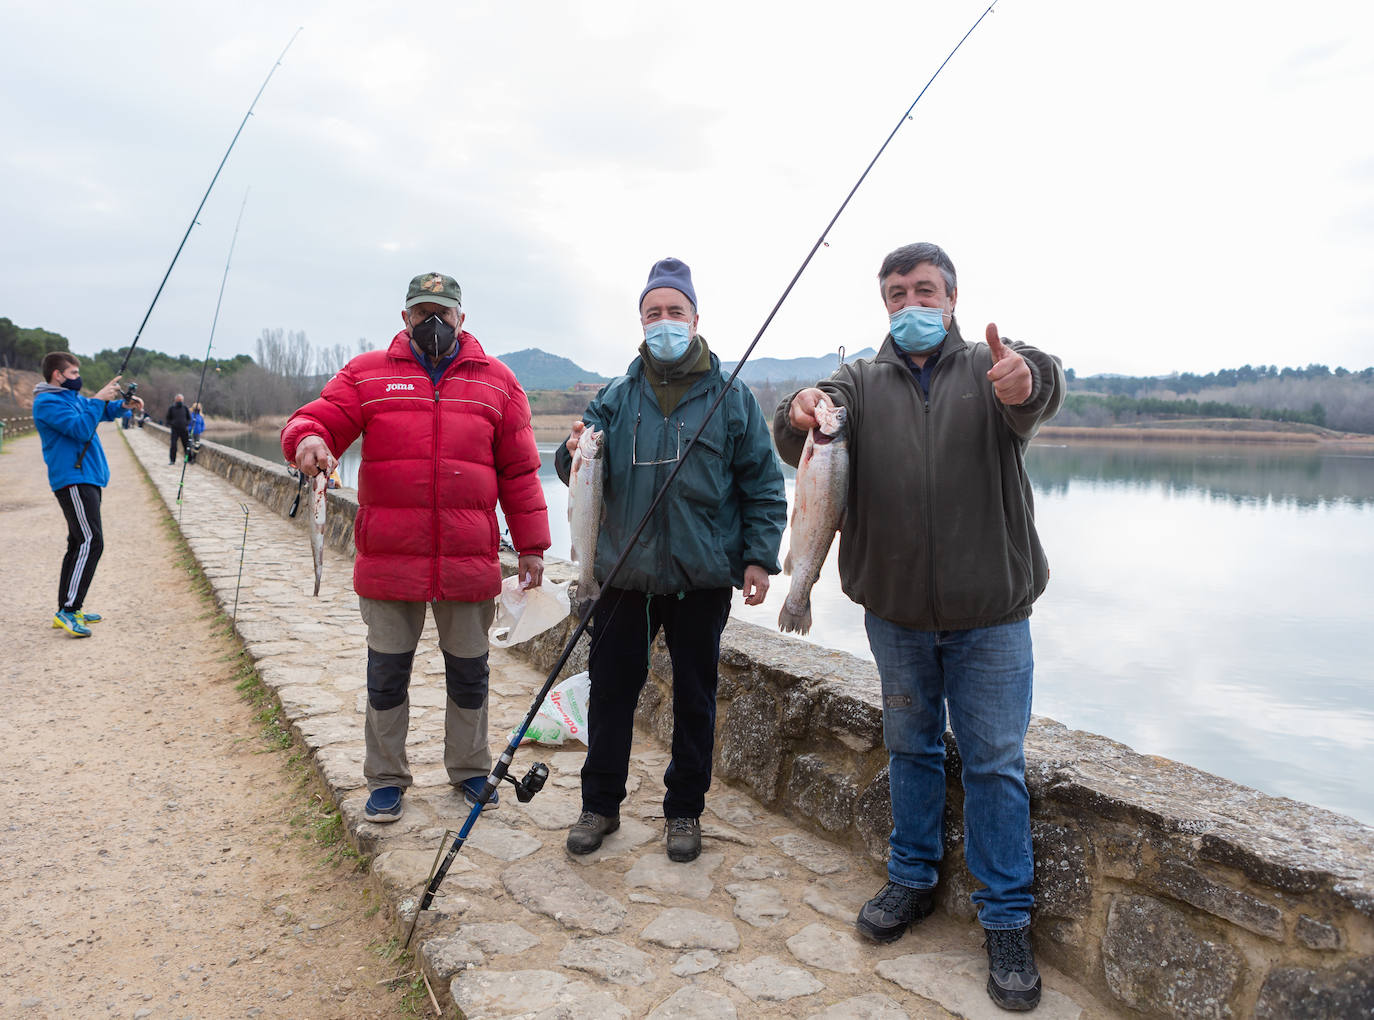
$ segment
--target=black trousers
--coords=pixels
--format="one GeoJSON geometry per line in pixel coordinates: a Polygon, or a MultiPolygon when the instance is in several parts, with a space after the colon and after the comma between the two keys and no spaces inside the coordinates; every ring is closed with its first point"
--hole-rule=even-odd
{"type": "Polygon", "coordinates": [[[73,611],[80,610],[103,550],[103,534],[101,516],[102,487],[91,484],[75,484],[54,491],[66,517],[68,528],[67,550],[62,562],[59,586],[58,608],[73,611]]]}
{"type": "Polygon", "coordinates": [[[665,775],[664,817],[700,817],[711,781],[720,637],[729,615],[731,592],[730,588],[690,591],[680,595],[652,595],[610,587],[602,592],[594,614],[589,660],[588,753],[581,773],[583,810],[615,816],[625,796],[635,709],[647,676],[650,644],[662,627],[673,668],[673,727],[672,758],[665,775]]]}
{"type": "Polygon", "coordinates": [[[189,451],[190,441],[188,429],[173,427],[171,431],[169,459],[169,463],[175,463],[177,456],[177,446],[179,440],[184,454],[189,451]]]}

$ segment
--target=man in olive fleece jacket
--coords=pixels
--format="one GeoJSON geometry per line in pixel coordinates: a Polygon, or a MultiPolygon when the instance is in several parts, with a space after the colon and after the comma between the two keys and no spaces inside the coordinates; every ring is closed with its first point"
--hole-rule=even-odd
{"type": "Polygon", "coordinates": [[[954,267],[942,248],[913,243],[887,255],[878,277],[891,328],[875,358],[850,363],[827,380],[784,399],[775,412],[774,438],[783,460],[796,464],[819,401],[847,407],[851,474],[839,553],[842,590],[865,608],[865,625],[881,679],[893,817],[887,885],[861,910],[856,926],[868,939],[891,942],[930,913],[943,847],[945,705],[963,765],[966,862],[982,888],[972,896],[988,938],[989,994],[1000,1007],[1017,1010],[1034,1009],[1042,991],[1030,944],[1033,870],[1023,744],[1030,717],[1033,665],[1028,616],[1048,580],[1048,565],[1034,526],[1033,498],[1022,455],[1032,436],[1062,405],[1066,379],[1056,359],[1028,345],[1005,342],[989,323],[984,344],[965,342],[953,313],[958,296],[954,267]]]}

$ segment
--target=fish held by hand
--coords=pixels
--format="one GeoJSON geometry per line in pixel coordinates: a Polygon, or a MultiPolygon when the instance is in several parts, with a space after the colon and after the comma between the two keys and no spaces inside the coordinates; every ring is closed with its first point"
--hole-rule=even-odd
{"type": "Polygon", "coordinates": [[[781,631],[805,634],[810,631],[812,620],[810,593],[819,576],[835,535],[842,523],[847,500],[849,469],[846,422],[848,409],[822,401],[814,408],[818,425],[809,432],[797,470],[794,507],[790,527],[790,540],[784,570],[793,579],[779,615],[778,624],[781,631]]]}

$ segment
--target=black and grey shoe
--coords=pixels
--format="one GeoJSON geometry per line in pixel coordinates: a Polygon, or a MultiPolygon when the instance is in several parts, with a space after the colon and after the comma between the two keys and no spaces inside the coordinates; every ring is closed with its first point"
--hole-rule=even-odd
{"type": "Polygon", "coordinates": [[[701,830],[698,818],[679,817],[666,819],[665,828],[667,854],[670,860],[680,863],[686,863],[696,859],[701,852],[701,830]]]}
{"type": "Polygon", "coordinates": [[[600,847],[604,836],[617,831],[620,825],[619,815],[605,816],[589,811],[583,811],[578,820],[570,830],[566,840],[566,847],[569,852],[578,855],[588,854],[600,847]]]}
{"type": "Polygon", "coordinates": [[[911,888],[889,881],[877,895],[863,905],[856,921],[857,930],[865,937],[875,942],[886,943],[894,941],[933,912],[934,899],[932,890],[911,888]]]}
{"type": "Polygon", "coordinates": [[[1015,1011],[1027,1011],[1035,1009],[1041,998],[1042,982],[1034,960],[1029,926],[1023,928],[1008,930],[985,930],[985,942],[989,963],[988,993],[995,1003],[1003,1009],[1015,1011]]]}

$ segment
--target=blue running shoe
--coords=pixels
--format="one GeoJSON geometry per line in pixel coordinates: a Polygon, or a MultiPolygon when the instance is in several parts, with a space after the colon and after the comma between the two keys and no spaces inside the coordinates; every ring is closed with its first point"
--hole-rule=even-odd
{"type": "Polygon", "coordinates": [[[61,609],[53,616],[53,629],[61,629],[78,638],[89,637],[91,632],[80,619],[80,615],[69,610],[61,609]]]}
{"type": "Polygon", "coordinates": [[[394,822],[400,819],[403,813],[403,789],[395,786],[376,788],[371,793],[365,806],[364,815],[367,821],[381,824],[394,822]]]}
{"type": "MultiPolygon", "coordinates": [[[[481,793],[487,782],[487,776],[476,776],[463,781],[459,785],[463,791],[466,802],[470,806],[476,806],[479,802],[481,793]]],[[[494,792],[484,809],[496,809],[499,804],[499,790],[494,792]]]]}
{"type": "Polygon", "coordinates": [[[101,621],[103,618],[100,614],[92,612],[77,611],[73,614],[84,624],[88,624],[101,621]]]}

